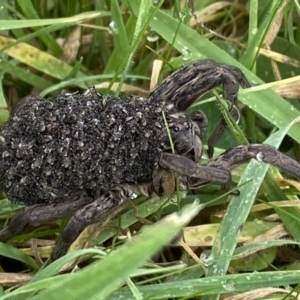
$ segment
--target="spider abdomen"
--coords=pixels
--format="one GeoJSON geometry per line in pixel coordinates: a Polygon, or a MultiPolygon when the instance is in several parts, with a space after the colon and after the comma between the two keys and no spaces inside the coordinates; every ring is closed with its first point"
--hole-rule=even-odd
{"type": "Polygon", "coordinates": [[[97,197],[104,191],[108,191],[113,185],[126,182],[136,184],[144,182],[151,182],[154,167],[164,146],[165,136],[164,126],[160,108],[149,104],[147,99],[131,96],[124,99],[97,94],[93,89],[87,95],[73,94],[67,94],[45,99],[40,99],[33,96],[18,108],[15,114],[3,130],[0,137],[0,171],[2,175],[0,181],[0,189],[6,193],[11,200],[27,204],[61,202],[70,199],[84,190],[89,192],[93,197],[97,197]]]}

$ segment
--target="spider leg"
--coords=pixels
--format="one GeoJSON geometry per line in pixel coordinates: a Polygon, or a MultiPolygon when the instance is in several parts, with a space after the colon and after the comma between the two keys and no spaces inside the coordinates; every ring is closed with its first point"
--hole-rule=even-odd
{"type": "Polygon", "coordinates": [[[239,84],[244,87],[249,87],[250,85],[243,73],[236,67],[219,64],[211,60],[206,59],[197,61],[186,67],[179,69],[168,77],[150,94],[149,98],[152,103],[160,103],[165,102],[165,108],[174,109],[177,111],[184,111],[189,107],[200,97],[212,89],[223,84],[223,94],[224,98],[234,103],[236,99],[239,87],[239,84]]]}
{"type": "Polygon", "coordinates": [[[265,162],[277,167],[287,173],[299,179],[300,179],[300,163],[286,155],[282,153],[272,146],[265,144],[251,144],[249,145],[243,145],[232,148],[222,154],[217,158],[209,163],[208,166],[218,166],[226,170],[231,170],[239,165],[244,163],[248,161],[253,158],[259,161],[265,162]]]}
{"type": "Polygon", "coordinates": [[[55,247],[51,255],[51,260],[53,261],[66,254],[69,248],[79,235],[87,226],[95,223],[100,220],[107,221],[107,219],[112,217],[114,212],[119,205],[129,198],[132,192],[132,188],[128,185],[120,185],[114,187],[107,193],[103,195],[94,201],[79,209],[73,216],[68,223],[61,235],[60,239],[58,243],[55,247]]]}
{"type": "Polygon", "coordinates": [[[162,197],[171,197],[174,193],[176,189],[176,178],[175,174],[172,170],[168,170],[160,167],[157,167],[154,172],[153,175],[151,190],[154,191],[157,196],[162,197]]]}
{"type": "Polygon", "coordinates": [[[162,153],[159,163],[160,167],[164,169],[173,171],[183,176],[193,177],[216,182],[223,184],[228,184],[231,180],[231,174],[228,170],[221,168],[216,167],[218,166],[203,166],[183,156],[167,153],[162,153]]]}
{"type": "Polygon", "coordinates": [[[208,124],[208,119],[204,112],[200,111],[202,110],[198,110],[194,112],[190,115],[191,120],[195,122],[198,126],[200,130],[199,138],[202,140],[206,132],[206,131],[208,124]]]}
{"type": "Polygon", "coordinates": [[[80,208],[88,203],[92,201],[92,199],[86,195],[84,195],[71,201],[60,203],[55,203],[46,205],[44,204],[39,204],[23,208],[17,214],[11,221],[8,226],[0,232],[0,241],[4,242],[13,237],[21,234],[26,226],[31,225],[35,225],[43,222],[52,221],[69,216],[73,214],[80,208]]]}
{"type": "MultiPolygon", "coordinates": [[[[237,101],[237,96],[240,84],[243,88],[251,86],[242,72],[238,68],[217,63],[211,60],[210,59],[196,61],[189,66],[179,69],[164,80],[149,96],[150,102],[154,103],[163,103],[165,110],[171,111],[184,111],[194,103],[199,98],[214,88],[221,85],[223,86],[223,97],[234,105],[237,101]]],[[[227,124],[224,120],[221,120],[214,131],[210,139],[209,146],[209,153],[211,157],[213,153],[213,147],[216,142],[224,131],[227,124]]]]}
{"type": "MultiPolygon", "coordinates": [[[[229,171],[242,164],[247,162],[253,158],[259,161],[265,162],[277,167],[287,173],[299,179],[300,179],[300,163],[286,155],[282,153],[272,146],[264,144],[252,144],[248,145],[243,145],[232,148],[222,154],[217,158],[211,161],[207,165],[207,167],[217,167],[229,171]]],[[[187,178],[183,184],[188,188],[194,189],[199,188],[209,183],[209,181],[205,180],[198,180],[195,178],[187,178]]]]}

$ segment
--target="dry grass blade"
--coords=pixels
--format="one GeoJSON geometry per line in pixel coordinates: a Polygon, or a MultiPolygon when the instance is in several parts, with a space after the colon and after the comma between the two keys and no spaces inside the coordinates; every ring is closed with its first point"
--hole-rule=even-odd
{"type": "MultiPolygon", "coordinates": [[[[184,229],[184,235],[185,243],[190,247],[207,247],[212,246],[215,240],[216,236],[219,229],[219,224],[202,224],[204,225],[193,226],[189,226],[184,229]]],[[[265,234],[276,227],[282,224],[276,223],[266,223],[258,224],[254,222],[246,222],[244,225],[241,233],[238,237],[238,243],[243,243],[251,241],[255,239],[259,236],[265,234]]]]}
{"type": "MultiPolygon", "coordinates": [[[[206,7],[200,11],[196,11],[195,14],[197,18],[201,23],[205,23],[210,22],[216,19],[217,17],[215,14],[219,11],[223,9],[228,7],[232,7],[238,11],[239,11],[244,15],[248,15],[248,13],[244,5],[238,4],[239,3],[234,3],[227,1],[219,1],[221,2],[216,2],[206,7]]],[[[193,16],[190,21],[190,26],[193,28],[199,25],[197,21],[193,16]]]]}
{"type": "Polygon", "coordinates": [[[259,288],[261,289],[256,289],[252,291],[238,294],[233,296],[225,297],[224,300],[248,300],[261,299],[265,299],[270,298],[267,296],[273,295],[275,296],[279,294],[288,294],[295,298],[293,299],[300,299],[300,296],[295,292],[290,291],[292,290],[288,290],[280,288],[259,288]]]}
{"type": "Polygon", "coordinates": [[[161,60],[154,60],[152,68],[151,78],[150,85],[150,91],[153,91],[158,84],[160,72],[161,72],[163,65],[163,61],[161,60]]]}
{"type": "Polygon", "coordinates": [[[289,0],[284,0],[282,3],[280,8],[279,8],[271,26],[265,38],[264,42],[263,47],[267,47],[271,45],[276,37],[277,37],[279,31],[282,25],[283,17],[283,11],[285,7],[289,2],[289,0]]]}
{"type": "Polygon", "coordinates": [[[5,287],[10,287],[24,284],[28,282],[32,279],[34,275],[29,274],[11,273],[0,273],[0,284],[5,287]]]}
{"type": "MultiPolygon", "coordinates": [[[[286,0],[282,2],[281,6],[278,10],[273,22],[273,26],[271,27],[270,28],[265,39],[262,47],[267,49],[270,50],[270,46],[273,42],[277,35],[281,27],[283,19],[283,10],[286,5],[289,1],[290,0],[286,0]]],[[[282,78],[277,63],[273,60],[271,60],[271,64],[273,73],[276,80],[281,80],[282,78]]]]}
{"type": "Polygon", "coordinates": [[[297,81],[276,87],[273,88],[274,91],[280,95],[285,98],[292,99],[300,99],[300,80],[298,81],[297,81]]]}
{"type": "MultiPolygon", "coordinates": [[[[127,94],[135,95],[143,97],[147,97],[149,95],[149,91],[144,89],[140,88],[127,84],[122,84],[121,90],[120,91],[127,94]]],[[[110,86],[110,82],[103,82],[100,84],[95,85],[95,88],[99,90],[105,90],[110,86]]],[[[117,91],[120,83],[118,82],[116,82],[111,86],[110,90],[113,91],[117,91]]]]}
{"type": "MultiPolygon", "coordinates": [[[[281,200],[283,201],[267,202],[269,203],[256,204],[252,207],[251,212],[256,212],[270,209],[274,207],[300,207],[300,200],[281,200]]],[[[220,217],[223,215],[221,214],[217,216],[220,217]]]]}
{"type": "Polygon", "coordinates": [[[283,186],[289,185],[295,187],[299,192],[300,190],[300,183],[298,181],[287,179],[281,179],[277,181],[279,182],[278,183],[283,186]]]}
{"type": "Polygon", "coordinates": [[[66,63],[70,64],[71,63],[76,59],[78,52],[80,45],[81,47],[81,41],[80,43],[81,37],[81,28],[80,26],[76,26],[74,30],[70,33],[66,39],[62,39],[62,38],[57,39],[58,44],[63,48],[63,55],[61,59],[66,63]]]}
{"type": "Polygon", "coordinates": [[[248,245],[256,243],[263,242],[280,239],[286,236],[289,236],[289,233],[284,226],[284,225],[281,224],[260,235],[251,240],[244,243],[244,245],[248,245]]]}
{"type": "MultiPolygon", "coordinates": [[[[286,55],[267,49],[260,48],[259,50],[259,54],[263,55],[266,57],[278,62],[283,63],[287,65],[292,66],[298,68],[300,68],[300,61],[296,59],[286,55]]],[[[246,48],[246,45],[240,45],[245,48],[246,48]]]]}
{"type": "MultiPolygon", "coordinates": [[[[268,210],[274,207],[300,207],[300,200],[283,200],[281,201],[269,202],[265,204],[255,204],[251,209],[251,213],[261,211],[268,210]]],[[[226,212],[226,210],[220,210],[213,215],[218,218],[223,218],[226,212]]]]}

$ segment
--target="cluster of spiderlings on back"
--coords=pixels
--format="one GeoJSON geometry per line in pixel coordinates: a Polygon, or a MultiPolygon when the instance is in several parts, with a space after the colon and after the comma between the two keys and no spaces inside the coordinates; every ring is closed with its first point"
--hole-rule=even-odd
{"type": "Polygon", "coordinates": [[[2,131],[0,141],[0,151],[2,155],[0,163],[0,173],[4,174],[0,180],[0,187],[12,201],[21,201],[28,204],[37,203],[47,203],[64,201],[85,190],[93,197],[97,197],[104,191],[109,190],[112,185],[122,182],[131,182],[135,184],[144,181],[151,181],[153,169],[166,140],[164,125],[161,114],[156,112],[159,107],[149,105],[148,100],[134,96],[121,99],[110,96],[101,96],[92,89],[87,95],[73,94],[67,94],[45,99],[40,99],[33,96],[18,108],[15,114],[2,131]]]}

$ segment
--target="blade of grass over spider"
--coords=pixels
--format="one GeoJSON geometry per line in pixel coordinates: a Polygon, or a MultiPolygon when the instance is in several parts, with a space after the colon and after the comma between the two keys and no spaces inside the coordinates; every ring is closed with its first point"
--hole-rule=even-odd
{"type": "Polygon", "coordinates": [[[92,248],[94,249],[85,249],[79,250],[75,252],[69,253],[63,257],[52,263],[44,268],[40,269],[38,273],[25,285],[17,289],[13,293],[7,294],[0,298],[0,300],[9,299],[12,297],[13,300],[17,300],[32,299],[31,296],[34,296],[40,285],[43,287],[45,286],[44,280],[50,284],[57,281],[55,278],[61,279],[61,277],[50,277],[55,275],[62,269],[64,265],[73,260],[78,258],[79,256],[86,255],[97,255],[104,256],[107,254],[100,250],[92,248]]]}
{"type": "MultiPolygon", "coordinates": [[[[248,45],[251,44],[255,44],[251,41],[257,36],[258,24],[258,2],[257,0],[253,0],[250,2],[249,15],[249,20],[248,41],[248,45]]],[[[257,142],[256,132],[255,128],[256,118],[255,112],[247,107],[246,119],[248,132],[249,132],[249,137],[252,142],[255,143],[257,142]]],[[[251,69],[255,74],[256,66],[256,62],[252,61],[251,69]]],[[[250,66],[251,59],[248,66],[245,62],[244,64],[246,67],[247,65],[250,70],[249,64],[250,66]]],[[[256,57],[257,53],[254,53],[253,57],[256,57]]]]}
{"type": "MultiPolygon", "coordinates": [[[[300,217],[300,213],[298,208],[290,207],[282,208],[278,208],[274,207],[275,212],[278,214],[285,226],[291,234],[296,241],[300,241],[300,227],[299,223],[300,217]]],[[[269,172],[267,174],[263,183],[263,188],[265,191],[266,198],[270,201],[278,201],[287,199],[286,195],[280,187],[275,182],[269,172]]],[[[299,200],[297,196],[289,196],[289,199],[299,200]]],[[[299,123],[300,117],[298,117],[294,123],[299,123]]]]}
{"type": "MultiPolygon", "coordinates": [[[[174,144],[172,138],[167,121],[166,116],[165,118],[165,114],[162,110],[162,114],[165,127],[167,131],[167,133],[171,148],[173,155],[175,152],[174,144]]],[[[179,178],[177,174],[176,176],[176,190],[177,202],[178,210],[180,210],[181,206],[181,196],[179,190],[179,178]]]]}
{"type": "MultiPolygon", "coordinates": [[[[146,201],[143,200],[142,204],[137,204],[135,199],[135,207],[125,213],[121,216],[120,227],[121,229],[125,229],[137,222],[138,218],[145,218],[156,213],[158,211],[162,209],[167,208],[171,210],[171,211],[175,211],[177,209],[171,207],[176,205],[177,199],[175,199],[174,204],[172,200],[164,198],[161,199],[153,198],[146,201]]],[[[118,233],[118,220],[111,221],[108,229],[102,230],[100,234],[94,239],[97,244],[101,244],[110,238],[118,233]]],[[[201,202],[206,206],[209,206],[218,202],[222,199],[226,197],[239,188],[239,187],[225,193],[218,197],[210,196],[204,201],[204,197],[201,198],[201,202]]],[[[199,197],[192,197],[188,196],[184,198],[181,196],[181,200],[187,200],[187,203],[191,203],[199,197]]]]}
{"type": "MultiPolygon", "coordinates": [[[[250,179],[254,179],[252,182],[240,188],[240,196],[233,196],[229,205],[226,213],[221,223],[221,225],[211,252],[211,264],[208,268],[207,277],[226,274],[234,251],[236,246],[237,238],[243,225],[245,222],[255,200],[257,192],[261,185],[268,170],[269,165],[254,160],[249,163],[242,176],[239,185],[250,179]]],[[[291,126],[287,126],[279,130],[269,137],[265,142],[276,147],[278,147],[289,130],[291,126]]],[[[215,295],[204,298],[207,300],[218,299],[220,295],[215,295]]]]}
{"type": "MultiPolygon", "coordinates": [[[[160,248],[180,231],[193,217],[199,213],[201,206],[196,202],[192,205],[186,206],[182,211],[180,215],[176,213],[172,214],[153,225],[145,228],[141,234],[133,240],[117,250],[112,252],[103,260],[99,260],[82,271],[70,274],[61,275],[36,282],[16,290],[8,296],[36,290],[46,289],[33,298],[36,300],[45,299],[71,299],[75,300],[90,299],[104,299],[123,283],[130,274],[140,266],[152,255],[157,252],[160,248]],[[99,274],[105,274],[105,276],[99,276],[99,274]],[[91,280],[91,278],[97,278],[97,280],[91,280]]],[[[0,298],[1,300],[6,298],[0,298]]]]}
{"type": "MultiPolygon", "coordinates": [[[[133,209],[125,213],[121,216],[120,227],[121,229],[125,229],[137,222],[137,217],[141,218],[145,218],[152,214],[156,212],[161,208],[167,203],[170,202],[166,199],[155,199],[155,198],[144,202],[133,209]]],[[[97,244],[101,244],[108,239],[114,235],[118,232],[118,220],[114,220],[109,224],[111,224],[110,228],[102,231],[96,239],[97,244]]]]}
{"type": "MultiPolygon", "coordinates": [[[[213,59],[221,63],[232,65],[241,69],[252,84],[262,84],[263,81],[237,61],[226,52],[202,36],[192,29],[182,23],[179,29],[178,28],[177,36],[172,45],[179,51],[184,52],[187,48],[191,54],[191,60],[197,60],[207,58],[213,59]]],[[[293,120],[299,116],[300,112],[272,90],[266,90],[258,92],[253,92],[245,94],[240,94],[239,100],[278,128],[282,128],[288,125],[293,120]],[[271,108],[272,112],[270,115],[270,109],[271,108]]],[[[170,16],[161,11],[157,11],[154,19],[150,25],[154,30],[168,42],[172,43],[174,35],[174,28],[178,27],[179,21],[174,19],[170,16]]],[[[296,124],[287,134],[300,143],[300,124],[296,124]]],[[[131,0],[127,0],[136,15],[138,8],[138,2],[131,0]]],[[[272,11],[270,14],[274,13],[277,9],[272,7],[272,11]]],[[[155,10],[152,6],[150,10],[151,11],[155,10]]],[[[200,107],[194,105],[195,109],[200,107]]]]}

